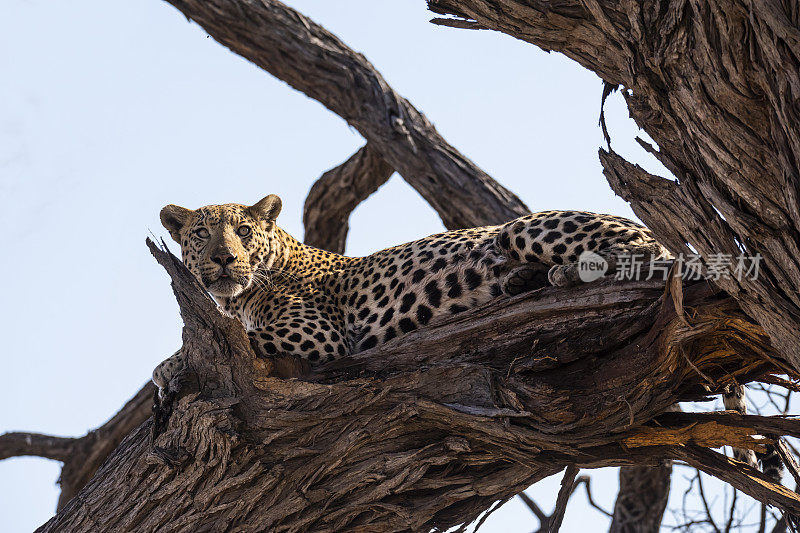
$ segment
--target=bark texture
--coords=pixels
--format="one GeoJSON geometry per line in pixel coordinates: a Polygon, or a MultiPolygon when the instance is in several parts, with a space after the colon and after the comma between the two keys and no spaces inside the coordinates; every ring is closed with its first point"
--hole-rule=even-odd
{"type": "Polygon", "coordinates": [[[333,364],[300,381],[269,377],[274,362],[255,358],[240,322],[223,317],[178,259],[150,244],[154,254],[170,274],[185,324],[184,347],[188,368],[178,392],[163,402],[154,419],[130,434],[78,496],[40,531],[154,530],[165,531],[230,530],[310,531],[417,531],[465,524],[477,518],[497,500],[506,500],[538,480],[568,467],[563,494],[568,494],[577,468],[635,464],[656,466],[666,459],[681,459],[772,505],[800,513],[800,497],[757,472],[708,449],[723,443],[757,448],[756,435],[800,435],[800,421],[725,413],[705,414],[667,413],[647,422],[677,400],[702,397],[733,379],[742,382],[788,371],[761,329],[738,310],[733,299],[699,282],[682,291],[674,282],[667,291],[657,282],[619,284],[607,281],[567,291],[553,288],[498,302],[464,318],[394,340],[383,349],[359,353],[349,365],[333,364]]]}
{"type": "MultiPolygon", "coordinates": [[[[560,50],[613,84],[622,84],[634,117],[661,146],[657,155],[680,180],[676,183],[647,174],[609,150],[600,153],[610,183],[674,252],[688,251],[687,242],[703,254],[747,252],[764,256],[764,274],[759,280],[720,280],[728,295],[699,282],[683,289],[679,283],[601,283],[568,291],[552,289],[496,303],[449,324],[407,336],[296,381],[276,378],[300,366],[254,359],[241,325],[223,318],[173,257],[153,251],[172,276],[186,325],[185,343],[190,369],[180,392],[163,403],[155,418],[132,433],[81,492],[43,530],[95,531],[99,529],[186,531],[222,529],[408,531],[464,524],[540,479],[567,467],[563,502],[575,481],[576,467],[629,465],[652,476],[667,459],[680,459],[768,503],[796,513],[800,508],[797,495],[708,449],[722,444],[758,448],[757,435],[800,435],[797,422],[778,418],[661,413],[676,400],[698,399],[753,378],[774,382],[778,373],[798,374],[797,164],[797,7],[795,3],[708,6],[687,3],[570,1],[448,0],[429,2],[432,9],[462,17],[444,24],[498,29],[548,49],[560,50]]],[[[444,141],[425,118],[387,85],[375,68],[325,30],[277,1],[169,1],[217,40],[327,106],[359,130],[369,143],[355,157],[321,177],[315,199],[349,179],[360,188],[352,196],[332,194],[340,211],[325,219],[318,200],[307,202],[306,224],[328,250],[343,247],[342,216],[394,168],[437,210],[448,229],[499,222],[528,212],[522,203],[444,141]]],[[[61,458],[64,442],[55,440],[52,449],[61,458]]]]}
{"type": "MultiPolygon", "coordinates": [[[[688,252],[687,242],[708,261],[715,254],[761,254],[764,268],[758,279],[720,279],[717,283],[766,329],[778,350],[800,370],[800,190],[800,29],[800,4],[794,0],[779,2],[672,2],[664,0],[629,2],[594,0],[518,1],[510,0],[428,0],[429,8],[438,13],[456,16],[460,27],[480,27],[498,30],[548,50],[561,52],[599,75],[608,84],[621,86],[632,117],[658,144],[658,150],[649,148],[677,178],[677,182],[650,175],[610,151],[601,151],[601,160],[615,192],[630,202],[635,212],[674,253],[688,252]]],[[[450,26],[454,19],[436,19],[450,26]]]]}
{"type": "MultiPolygon", "coordinates": [[[[765,268],[759,280],[720,279],[718,284],[738,299],[745,310],[768,331],[773,341],[797,370],[800,366],[800,300],[798,175],[800,78],[798,67],[800,60],[800,3],[791,2],[614,2],[583,0],[516,2],[512,0],[430,0],[428,4],[432,11],[457,17],[433,21],[454,27],[495,29],[549,50],[559,51],[598,74],[611,87],[621,85],[633,119],[658,143],[659,151],[646,145],[678,179],[678,183],[647,174],[609,150],[600,153],[606,176],[615,192],[630,202],[635,212],[674,253],[689,252],[688,243],[708,261],[718,254],[761,254],[765,268]]],[[[636,494],[620,494],[620,501],[634,502],[636,494]]],[[[661,486],[658,473],[654,471],[650,484],[661,486]]]]}
{"type": "Polygon", "coordinates": [[[672,466],[669,462],[656,467],[629,467],[620,469],[619,480],[620,487],[614,509],[611,525],[609,529],[609,533],[658,533],[661,527],[662,518],[667,505],[672,471],[672,466]]]}
{"type": "Polygon", "coordinates": [[[308,245],[341,254],[345,253],[346,239],[349,228],[349,216],[356,207],[390,178],[394,170],[371,144],[366,144],[343,164],[324,173],[311,188],[305,202],[303,214],[303,222],[306,229],[304,243],[308,245]]]}

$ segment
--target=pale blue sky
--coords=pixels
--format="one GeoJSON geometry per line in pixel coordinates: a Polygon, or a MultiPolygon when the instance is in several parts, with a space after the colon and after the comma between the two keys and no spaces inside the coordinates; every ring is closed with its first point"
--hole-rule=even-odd
{"type": "MultiPolygon", "coordinates": [[[[322,172],[348,158],[364,141],[338,117],[220,46],[165,2],[4,0],[0,8],[0,247],[5,251],[0,276],[6,283],[0,320],[6,381],[0,391],[0,431],[23,430],[77,436],[105,422],[149,378],[152,368],[180,345],[180,320],[167,278],[143,245],[150,231],[164,237],[157,213],[168,202],[194,208],[208,203],[254,202],[270,192],[280,194],[285,208],[278,223],[302,239],[301,210],[308,188],[322,172]]],[[[318,21],[372,61],[392,86],[426,114],[446,139],[535,209],[579,209],[633,216],[626,203],[611,193],[596,156],[603,137],[597,124],[602,86],[599,79],[573,62],[500,34],[449,29],[429,25],[424,2],[377,0],[295,0],[288,3],[318,21]]],[[[438,216],[397,176],[354,212],[347,253],[359,255],[442,230],[438,216]]],[[[43,523],[54,512],[60,463],[34,458],[0,461],[0,530],[25,533],[43,523]]],[[[615,150],[652,171],[664,171],[632,141],[638,132],[618,94],[607,102],[606,113],[615,150]]],[[[537,529],[536,519],[515,499],[493,515],[481,531],[512,533],[537,529]]],[[[582,493],[574,498],[563,527],[566,532],[604,530],[607,522],[585,505],[582,493]]],[[[592,471],[596,498],[610,509],[616,492],[616,472],[592,471]]],[[[559,480],[550,478],[528,491],[545,509],[553,505],[559,480]]]]}

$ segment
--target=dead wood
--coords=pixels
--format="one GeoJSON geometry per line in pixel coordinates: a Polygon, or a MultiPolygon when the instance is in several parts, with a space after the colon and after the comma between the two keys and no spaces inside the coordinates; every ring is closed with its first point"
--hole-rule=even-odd
{"type": "Polygon", "coordinates": [[[619,482],[620,486],[614,507],[614,511],[609,531],[611,533],[656,533],[660,530],[662,520],[668,501],[672,470],[672,465],[669,461],[657,467],[633,467],[621,468],[619,472],[619,482]]]}
{"type": "MultiPolygon", "coordinates": [[[[498,30],[547,50],[558,50],[599,75],[611,87],[621,86],[632,117],[657,143],[658,151],[644,144],[679,179],[677,183],[647,174],[610,150],[599,153],[606,175],[615,192],[630,202],[635,212],[674,253],[687,253],[687,242],[707,260],[719,254],[761,256],[763,270],[759,279],[720,279],[717,284],[738,299],[743,308],[763,326],[795,370],[800,369],[800,286],[799,243],[800,123],[799,119],[800,5],[796,2],[758,2],[726,1],[721,3],[649,2],[616,2],[575,0],[518,2],[513,0],[428,0],[431,11],[456,18],[437,18],[432,22],[453,27],[498,30]]],[[[658,484],[658,472],[650,482],[658,484]]]]}
{"type": "MultiPolygon", "coordinates": [[[[449,228],[463,227],[500,222],[528,212],[523,203],[441,138],[425,117],[392,89],[368,61],[322,28],[295,11],[277,2],[256,7],[262,10],[262,19],[240,20],[225,31],[244,32],[240,46],[234,50],[335,111],[371,141],[344,163],[322,175],[309,193],[304,212],[306,243],[331,250],[343,251],[350,211],[389,178],[393,170],[384,157],[384,151],[401,163],[405,178],[431,202],[449,228]],[[260,46],[250,49],[246,43],[259,39],[260,46]],[[293,39],[283,41],[286,31],[293,35],[293,39]],[[356,92],[353,84],[362,83],[356,92]],[[259,56],[248,55],[261,51],[259,56]]],[[[101,428],[87,435],[81,443],[92,442],[91,450],[85,451],[69,438],[62,445],[69,445],[69,453],[57,447],[63,443],[48,436],[52,445],[46,449],[25,443],[22,450],[13,451],[12,437],[7,437],[10,452],[17,454],[29,453],[42,456],[67,455],[61,479],[62,489],[59,508],[83,486],[125,433],[105,432],[101,428]]],[[[149,400],[153,386],[149,384],[131,401],[144,408],[134,411],[135,418],[127,418],[128,406],[104,426],[123,428],[115,422],[122,416],[128,431],[144,422],[149,416],[149,400]]],[[[293,360],[275,361],[278,375],[290,375],[302,366],[293,360]]],[[[241,7],[228,2],[229,15],[242,16],[241,7]]],[[[209,8],[210,4],[187,4],[182,9],[209,8]]]]}
{"type": "Polygon", "coordinates": [[[561,526],[569,499],[573,491],[577,475],[579,470],[575,465],[571,464],[566,467],[558,495],[554,512],[550,519],[548,526],[548,533],[558,533],[561,526]]]}
{"type": "Polygon", "coordinates": [[[73,444],[76,439],[23,432],[10,432],[0,435],[0,460],[20,456],[35,456],[62,461],[69,456],[73,444]]]}
{"type": "Polygon", "coordinates": [[[754,435],[800,434],[800,422],[789,419],[718,413],[706,418],[673,412],[648,421],[678,400],[698,398],[734,379],[740,382],[786,371],[785,364],[770,346],[764,332],[741,312],[730,297],[701,282],[686,287],[681,305],[656,282],[616,284],[611,280],[566,291],[553,288],[517,297],[478,311],[473,318],[434,326],[427,333],[398,338],[386,347],[386,358],[376,364],[368,352],[356,356],[348,368],[330,368],[303,379],[281,379],[266,375],[273,363],[255,358],[242,325],[222,315],[177,258],[152,246],[153,253],[170,274],[185,324],[184,348],[189,368],[180,391],[163,405],[156,418],[130,434],[84,489],[41,531],[137,530],[188,531],[224,529],[315,531],[419,531],[471,523],[496,501],[508,499],[529,485],[564,468],[634,465],[656,466],[666,459],[681,459],[776,507],[800,513],[800,498],[769,479],[706,448],[724,438],[742,444],[754,435]],[[469,325],[483,321],[487,327],[479,339],[469,325]],[[566,304],[561,312],[551,306],[561,293],[566,304]],[[452,352],[434,351],[436,345],[450,346],[452,352]],[[680,317],[675,310],[692,309],[680,317]]]}
{"type": "Polygon", "coordinates": [[[360,203],[373,193],[390,178],[394,170],[371,144],[366,144],[350,158],[339,166],[325,172],[315,183],[309,192],[304,205],[303,220],[305,231],[304,243],[311,246],[338,253],[344,254],[349,225],[348,221],[351,213],[360,203]]]}
{"type": "MultiPolygon", "coordinates": [[[[525,492],[521,492],[518,496],[537,518],[539,522],[539,529],[534,533],[548,533],[551,523],[559,509],[558,504],[551,515],[547,515],[525,492]]],[[[577,477],[572,486],[572,490],[571,494],[575,493],[577,488],[581,486],[585,488],[586,495],[589,505],[606,516],[611,517],[611,514],[596,503],[592,497],[591,484],[591,477],[584,475],[577,477]]],[[[632,470],[637,467],[626,467],[620,470],[632,470]]]]}
{"type": "MultiPolygon", "coordinates": [[[[635,118],[661,146],[658,155],[680,180],[678,184],[649,175],[610,152],[600,153],[610,183],[673,250],[686,251],[686,241],[705,256],[744,250],[765,257],[763,279],[718,282],[734,299],[697,284],[686,288],[689,318],[671,308],[658,287],[599,284],[576,293],[554,290],[513,300],[493,331],[488,314],[478,311],[475,318],[496,337],[481,338],[464,323],[465,338],[449,323],[429,332],[441,342],[455,342],[450,353],[435,352],[437,344],[418,337],[403,349],[387,346],[388,364],[373,363],[382,354],[370,353],[312,376],[316,383],[261,377],[275,363],[253,360],[235,325],[220,322],[198,297],[175,282],[187,327],[186,342],[194,345],[193,381],[150,428],[156,433],[152,448],[142,427],[117,451],[81,497],[46,527],[170,526],[176,530],[259,524],[298,530],[359,526],[363,531],[405,530],[460,523],[544,476],[568,466],[659,465],[666,459],[681,459],[771,504],[796,511],[797,497],[703,447],[733,442],[754,444],[755,433],[791,434],[794,421],[780,431],[717,421],[669,428],[647,426],[647,421],[677,399],[701,398],[733,381],[780,380],[775,374],[797,371],[797,190],[795,78],[797,51],[797,8],[727,5],[709,13],[695,4],[643,5],[563,2],[453,1],[430,2],[433,9],[467,18],[448,22],[453,26],[494,28],[569,55],[611,82],[634,90],[625,93],[635,118]],[[561,296],[568,304],[565,313],[552,319],[537,311],[536,297],[545,309],[561,296]],[[593,315],[590,307],[606,297],[604,291],[622,293],[621,299],[593,315]],[[640,364],[652,372],[633,384],[624,373],[640,364]],[[140,482],[119,488],[121,471],[140,482]],[[771,335],[777,354],[765,333],[740,310],[740,306],[771,335]],[[684,49],[694,62],[681,61],[684,49]]],[[[342,115],[432,204],[449,228],[505,221],[526,211],[523,204],[444,142],[422,115],[389,88],[371,65],[321,28],[279,2],[216,1],[209,3],[171,1],[221,42],[342,115]]]]}

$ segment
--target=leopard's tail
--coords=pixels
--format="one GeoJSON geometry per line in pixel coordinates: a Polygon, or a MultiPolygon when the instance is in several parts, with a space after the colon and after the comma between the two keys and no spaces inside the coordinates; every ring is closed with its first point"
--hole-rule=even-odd
{"type": "MultiPolygon", "coordinates": [[[[745,387],[737,384],[728,387],[723,396],[723,404],[726,410],[732,410],[742,414],[747,414],[747,408],[745,392],[745,387]]],[[[758,470],[758,458],[753,450],[747,449],[733,448],[733,457],[734,459],[747,464],[758,470]]]]}
{"type": "MultiPolygon", "coordinates": [[[[733,455],[734,459],[746,463],[755,468],[759,468],[766,475],[775,482],[779,484],[781,483],[784,471],[784,465],[779,453],[776,445],[767,443],[765,452],[757,452],[752,450],[733,448],[733,455]]],[[[723,394],[723,403],[725,408],[729,410],[733,410],[742,414],[747,414],[747,409],[745,393],[745,388],[741,385],[735,385],[729,387],[727,391],[723,394]]]]}

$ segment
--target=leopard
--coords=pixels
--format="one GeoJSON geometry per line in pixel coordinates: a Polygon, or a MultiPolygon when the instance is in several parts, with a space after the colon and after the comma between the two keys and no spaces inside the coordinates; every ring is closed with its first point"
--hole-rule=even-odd
{"type": "MultiPolygon", "coordinates": [[[[170,204],[161,209],[160,220],[172,239],[180,245],[183,263],[216,302],[221,312],[242,322],[257,356],[266,359],[280,355],[298,356],[313,368],[381,345],[421,328],[429,327],[501,297],[509,297],[548,286],[567,286],[582,282],[577,266],[583,254],[593,254],[612,266],[622,254],[640,254],[643,260],[669,257],[669,251],[656,241],[649,229],[624,217],[580,211],[546,211],[523,216],[503,224],[446,231],[360,257],[350,257],[305,245],[275,224],[283,206],[280,197],[271,193],[253,205],[233,204],[210,205],[193,210],[170,204]]],[[[162,392],[184,367],[180,350],[156,368],[152,379],[162,392]]]]}
{"type": "MultiPolygon", "coordinates": [[[[526,215],[502,224],[447,231],[360,257],[350,257],[303,244],[276,224],[283,202],[272,193],[253,205],[233,204],[209,205],[193,210],[171,204],[160,210],[161,223],[180,247],[183,263],[225,314],[243,323],[257,357],[267,359],[280,355],[297,356],[313,367],[377,347],[419,329],[429,327],[503,297],[511,297],[550,286],[569,287],[605,276],[583,277],[580,267],[586,258],[602,262],[602,274],[613,271],[622,256],[637,257],[642,262],[674,259],[669,250],[659,243],[648,228],[621,216],[569,210],[550,210],[526,215]]],[[[774,449],[761,453],[733,448],[735,458],[779,480],[784,468],[774,449]]],[[[156,367],[152,377],[162,398],[185,367],[180,349],[156,367]]],[[[746,414],[744,388],[739,386],[722,394],[725,407],[746,414]]]]}

